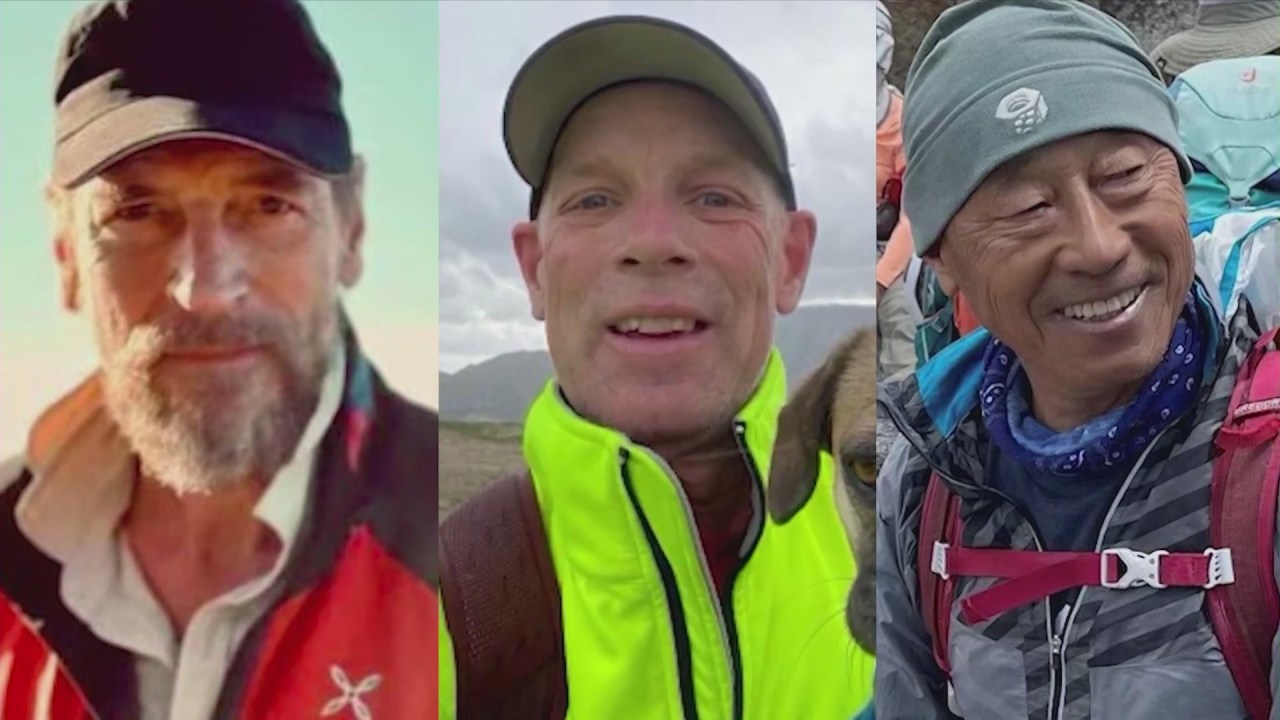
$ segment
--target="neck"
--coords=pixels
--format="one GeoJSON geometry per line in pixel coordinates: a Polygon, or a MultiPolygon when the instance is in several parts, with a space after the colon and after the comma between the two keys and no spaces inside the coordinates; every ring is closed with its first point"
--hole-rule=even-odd
{"type": "Polygon", "coordinates": [[[709,434],[691,441],[677,444],[655,445],[652,449],[668,463],[683,487],[691,503],[695,508],[718,507],[722,504],[732,504],[740,500],[742,493],[750,488],[749,472],[732,432],[727,429],[709,434]]]}
{"type": "Polygon", "coordinates": [[[1064,432],[1080,426],[1100,416],[1133,400],[1144,382],[1145,378],[1117,387],[1090,392],[1073,391],[1064,393],[1042,392],[1035,391],[1037,386],[1043,387],[1052,386],[1052,383],[1036,383],[1024,365],[1032,391],[1030,406],[1035,419],[1047,428],[1056,432],[1064,432]]]}
{"type": "Polygon", "coordinates": [[[197,610],[209,600],[247,582],[269,570],[282,548],[281,542],[274,532],[254,516],[254,509],[266,487],[266,480],[251,478],[207,494],[182,494],[146,475],[139,478],[130,507],[122,522],[122,529],[145,577],[176,629],[183,629],[197,610]]]}

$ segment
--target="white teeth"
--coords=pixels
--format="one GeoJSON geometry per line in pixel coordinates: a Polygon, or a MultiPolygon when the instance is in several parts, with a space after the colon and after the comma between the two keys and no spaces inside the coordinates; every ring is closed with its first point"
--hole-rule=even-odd
{"type": "Polygon", "coordinates": [[[1108,300],[1077,304],[1065,308],[1063,312],[1069,317],[1076,319],[1090,320],[1096,317],[1114,314],[1130,306],[1136,299],[1141,292],[1141,288],[1131,288],[1108,300]]]}
{"type": "Polygon", "coordinates": [[[694,329],[695,321],[685,318],[628,318],[619,322],[614,326],[622,333],[636,332],[647,335],[657,335],[688,332],[694,329]]]}

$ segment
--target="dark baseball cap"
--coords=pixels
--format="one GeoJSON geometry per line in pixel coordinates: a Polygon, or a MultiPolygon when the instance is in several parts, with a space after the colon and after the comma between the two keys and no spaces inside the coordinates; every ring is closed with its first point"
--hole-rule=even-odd
{"type": "Polygon", "coordinates": [[[692,86],[719,100],[739,121],[763,152],[778,180],[788,209],[795,210],[796,202],[785,140],[778,115],[761,82],[717,44],[688,27],[666,20],[641,16],[615,16],[584,22],[552,38],[532,54],[518,72],[509,89],[504,108],[503,129],[507,152],[518,173],[533,189],[529,216],[535,218],[552,153],[566,122],[581,105],[601,91],[623,83],[644,80],[665,80],[692,86]]]}
{"type": "Polygon", "coordinates": [[[226,140],[252,147],[325,177],[346,173],[353,163],[349,128],[342,108],[340,75],[298,0],[113,0],[93,4],[74,17],[60,46],[55,77],[56,125],[53,182],[67,187],[80,184],[130,154],[169,140],[201,138],[226,140]]]}

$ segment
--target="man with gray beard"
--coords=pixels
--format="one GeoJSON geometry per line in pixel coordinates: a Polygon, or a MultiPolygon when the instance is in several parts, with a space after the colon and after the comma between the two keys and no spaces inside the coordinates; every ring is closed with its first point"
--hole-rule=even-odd
{"type": "Polygon", "coordinates": [[[189,719],[330,716],[422,718],[436,708],[436,416],[391,392],[365,357],[342,308],[341,294],[361,276],[364,232],[362,160],[352,152],[337,69],[298,0],[119,0],[91,5],[74,18],[60,48],[55,81],[56,125],[53,172],[48,188],[62,304],[92,322],[101,368],[44,413],[33,426],[25,453],[0,471],[0,717],[189,719]]]}

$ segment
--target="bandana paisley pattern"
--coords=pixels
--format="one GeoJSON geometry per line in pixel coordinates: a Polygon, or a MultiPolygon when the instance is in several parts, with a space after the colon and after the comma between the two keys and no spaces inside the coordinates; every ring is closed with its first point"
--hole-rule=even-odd
{"type": "Polygon", "coordinates": [[[1189,408],[1198,392],[1204,366],[1204,310],[1199,308],[1193,294],[1189,294],[1165,355],[1131,403],[1078,428],[1061,433],[1053,433],[1032,419],[1025,395],[1026,382],[1019,360],[1009,347],[993,337],[984,354],[980,401],[984,423],[993,440],[1002,451],[1029,468],[1064,476],[1105,473],[1116,467],[1127,467],[1149,442],[1189,408]]]}

